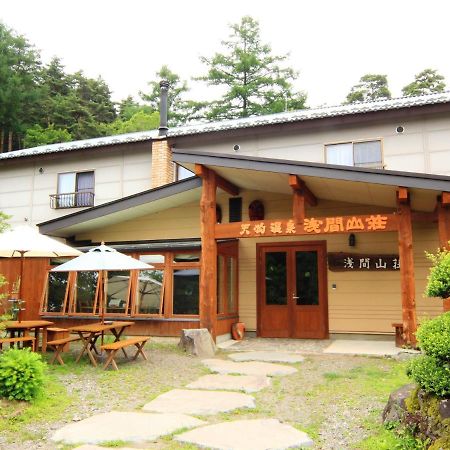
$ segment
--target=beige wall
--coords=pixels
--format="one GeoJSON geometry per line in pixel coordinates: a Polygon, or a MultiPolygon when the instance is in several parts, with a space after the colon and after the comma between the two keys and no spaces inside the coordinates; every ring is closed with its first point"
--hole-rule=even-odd
{"type": "MultiPolygon", "coordinates": [[[[330,332],[348,332],[389,333],[393,331],[390,323],[401,321],[400,272],[336,272],[328,271],[328,296],[330,332]],[[336,289],[332,289],[332,284],[336,284],[336,289]]],[[[161,212],[85,234],[77,236],[78,239],[85,239],[113,241],[170,239],[179,238],[196,238],[200,237],[198,202],[180,207],[172,208],[161,212]]],[[[239,245],[239,266],[240,318],[246,325],[248,330],[256,330],[256,243],[270,242],[320,240],[314,236],[293,238],[289,237],[275,238],[241,239],[239,245]]],[[[438,247],[438,238],[435,224],[421,224],[414,227],[414,252],[416,272],[416,293],[418,317],[433,316],[442,312],[442,301],[422,298],[429,266],[424,254],[424,250],[433,251],[438,247]]],[[[356,234],[357,244],[353,249],[348,246],[348,234],[342,234],[323,237],[327,242],[327,252],[347,251],[355,253],[398,253],[397,233],[386,233],[356,234]]],[[[243,204],[243,221],[248,219],[248,204],[255,199],[263,199],[267,219],[288,218],[291,214],[292,196],[248,191],[242,192],[243,204]]],[[[320,201],[318,206],[310,211],[309,215],[322,216],[340,214],[383,212],[383,208],[320,201]]],[[[220,195],[217,202],[222,206],[224,223],[228,216],[228,196],[220,195]]]]}
{"type": "Polygon", "coordinates": [[[113,149],[93,149],[81,152],[59,154],[37,160],[18,160],[8,162],[0,167],[0,210],[12,216],[10,223],[14,225],[26,223],[34,224],[75,212],[81,209],[62,209],[52,210],[50,206],[49,195],[57,193],[58,174],[68,172],[95,171],[95,206],[100,204],[142,191],[150,188],[151,164],[151,149],[148,143],[119,146],[113,149]],[[38,172],[41,167],[44,173],[38,172]]]}
{"type": "Polygon", "coordinates": [[[324,145],[330,143],[341,143],[351,141],[381,139],[383,149],[385,169],[450,175],[450,114],[439,118],[388,121],[371,124],[339,127],[288,133],[284,132],[267,136],[257,136],[245,138],[221,138],[220,142],[214,143],[209,142],[203,146],[199,145],[184,146],[180,143],[176,148],[211,152],[236,154],[232,147],[236,144],[240,144],[240,149],[237,154],[261,157],[276,158],[325,163],[325,156],[324,145]],[[396,129],[400,125],[405,128],[402,134],[397,134],[396,129]]]}

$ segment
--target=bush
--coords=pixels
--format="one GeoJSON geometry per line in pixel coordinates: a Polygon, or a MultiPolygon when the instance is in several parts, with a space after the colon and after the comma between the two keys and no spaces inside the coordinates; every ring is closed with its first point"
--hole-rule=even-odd
{"type": "Polygon", "coordinates": [[[430,320],[424,321],[417,331],[416,334],[420,347],[426,354],[442,360],[450,360],[450,311],[430,320]]]}
{"type": "Polygon", "coordinates": [[[433,393],[439,396],[444,396],[450,394],[450,366],[449,364],[431,356],[423,355],[411,360],[407,368],[407,375],[411,377],[422,389],[429,393],[433,393]]]}
{"type": "Polygon", "coordinates": [[[4,397],[10,400],[24,400],[29,401],[36,397],[43,387],[44,377],[44,372],[46,365],[39,354],[30,351],[30,349],[10,349],[0,355],[0,397],[4,397]]]}
{"type": "Polygon", "coordinates": [[[439,251],[435,254],[426,253],[428,259],[432,261],[433,265],[430,270],[427,286],[425,292],[426,295],[430,297],[439,297],[444,299],[450,297],[450,251],[446,250],[437,250],[439,251]]]}

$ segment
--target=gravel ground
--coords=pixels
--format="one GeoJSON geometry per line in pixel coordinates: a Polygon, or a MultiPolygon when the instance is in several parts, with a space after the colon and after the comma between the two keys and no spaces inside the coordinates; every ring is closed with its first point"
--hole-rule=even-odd
{"type": "MultiPolygon", "coordinates": [[[[233,413],[223,414],[206,418],[211,423],[235,419],[275,417],[309,433],[316,443],[315,449],[329,450],[334,449],[351,449],[370,433],[365,425],[367,420],[377,421],[387,399],[388,393],[377,387],[379,382],[389,378],[393,368],[402,362],[390,359],[320,354],[326,343],[318,341],[296,341],[296,344],[288,340],[254,340],[250,339],[229,348],[229,352],[240,350],[265,350],[277,347],[292,351],[303,351],[306,356],[304,362],[295,365],[299,370],[297,374],[274,379],[271,387],[255,394],[257,408],[253,410],[240,410],[233,413]]],[[[64,386],[68,394],[75,399],[60,418],[55,421],[40,420],[24,426],[23,431],[34,436],[34,440],[11,442],[0,436],[0,448],[11,450],[55,449],[59,447],[47,440],[53,431],[72,421],[81,420],[94,414],[114,410],[128,411],[137,410],[157,395],[170,389],[184,386],[207,372],[199,359],[184,354],[175,348],[175,339],[164,339],[146,349],[150,361],[119,362],[119,372],[103,371],[90,365],[85,361],[77,365],[69,362],[67,368],[51,367],[51,371],[64,386]]],[[[141,448],[162,449],[182,449],[182,445],[167,439],[162,439],[158,442],[137,446],[141,448]]],[[[226,358],[226,352],[218,352],[217,358],[226,358]]],[[[393,380],[394,385],[403,380],[393,380]]]]}

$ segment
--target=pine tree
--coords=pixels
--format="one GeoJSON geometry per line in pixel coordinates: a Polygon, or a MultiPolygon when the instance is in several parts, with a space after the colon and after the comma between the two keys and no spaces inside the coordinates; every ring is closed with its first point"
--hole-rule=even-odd
{"type": "Polygon", "coordinates": [[[247,16],[242,18],[240,23],[231,25],[231,33],[228,40],[222,41],[224,53],[217,53],[211,57],[202,57],[201,61],[208,67],[207,75],[197,78],[208,84],[223,87],[225,92],[221,99],[209,104],[209,109],[205,116],[211,120],[244,117],[281,112],[286,110],[301,109],[305,107],[306,95],[302,92],[294,92],[292,83],[298,75],[293,69],[280,66],[287,59],[287,55],[273,55],[270,45],[261,43],[260,31],[258,22],[251,17],[247,16]]]}
{"type": "Polygon", "coordinates": [[[351,88],[350,92],[347,96],[347,103],[363,102],[372,101],[379,99],[388,99],[392,97],[388,85],[387,76],[378,74],[366,74],[360,78],[360,82],[351,88]]]}
{"type": "Polygon", "coordinates": [[[445,82],[445,78],[441,75],[435,70],[429,68],[424,70],[415,76],[415,80],[411,83],[405,86],[402,90],[403,96],[416,96],[444,92],[446,87],[445,82]]]}

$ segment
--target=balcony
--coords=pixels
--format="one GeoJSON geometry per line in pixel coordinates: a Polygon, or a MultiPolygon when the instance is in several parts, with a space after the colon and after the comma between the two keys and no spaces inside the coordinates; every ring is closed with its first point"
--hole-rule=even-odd
{"type": "Polygon", "coordinates": [[[79,192],[56,194],[50,196],[50,207],[53,209],[74,208],[85,207],[89,207],[94,206],[94,192],[88,191],[77,191],[79,192]]]}

